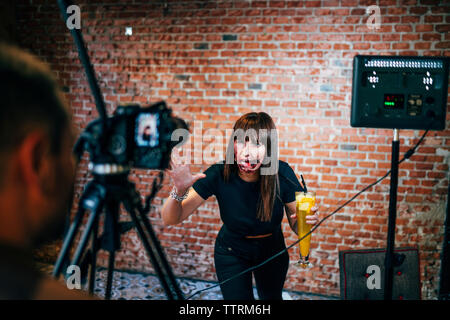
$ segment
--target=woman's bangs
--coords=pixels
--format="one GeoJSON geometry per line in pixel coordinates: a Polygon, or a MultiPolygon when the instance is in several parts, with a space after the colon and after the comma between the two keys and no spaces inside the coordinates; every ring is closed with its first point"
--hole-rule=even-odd
{"type": "Polygon", "coordinates": [[[234,139],[240,142],[249,141],[254,144],[262,144],[267,145],[267,142],[270,137],[270,132],[271,128],[270,124],[260,120],[256,113],[255,115],[249,115],[240,119],[242,121],[237,121],[234,127],[234,131],[242,134],[237,134],[234,139]]]}

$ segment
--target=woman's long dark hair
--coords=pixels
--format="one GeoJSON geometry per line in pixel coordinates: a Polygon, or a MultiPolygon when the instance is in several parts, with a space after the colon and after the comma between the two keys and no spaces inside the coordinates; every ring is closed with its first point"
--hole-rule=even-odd
{"type": "Polygon", "coordinates": [[[249,139],[265,145],[266,151],[265,156],[260,168],[260,172],[265,168],[275,168],[275,170],[268,170],[271,174],[260,174],[260,195],[259,202],[257,206],[257,218],[261,221],[266,222],[271,220],[273,207],[276,197],[279,192],[278,167],[278,144],[276,136],[276,127],[271,117],[265,112],[252,112],[244,115],[239,118],[234,125],[233,129],[233,133],[230,138],[227,150],[227,158],[224,167],[224,178],[225,182],[229,181],[231,174],[238,174],[238,169],[234,153],[234,141],[243,137],[235,134],[238,132],[245,132],[245,139],[249,139]],[[274,137],[275,132],[275,141],[271,141],[274,137]],[[276,154],[272,151],[273,147],[276,154]]]}

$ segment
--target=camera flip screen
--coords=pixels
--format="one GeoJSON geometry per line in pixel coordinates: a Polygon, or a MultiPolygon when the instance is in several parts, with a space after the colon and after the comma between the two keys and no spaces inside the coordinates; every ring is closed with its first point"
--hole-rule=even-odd
{"type": "Polygon", "coordinates": [[[136,121],[136,125],[135,140],[137,147],[157,147],[159,144],[159,135],[158,131],[159,119],[159,113],[152,114],[154,113],[142,113],[137,116],[136,121]]]}

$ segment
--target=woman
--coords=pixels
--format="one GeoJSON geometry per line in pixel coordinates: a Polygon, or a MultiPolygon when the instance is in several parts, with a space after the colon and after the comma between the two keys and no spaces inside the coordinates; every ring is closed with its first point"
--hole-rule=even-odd
{"type": "MultiPolygon", "coordinates": [[[[271,133],[276,132],[275,124],[269,115],[263,112],[253,112],[244,115],[237,120],[233,128],[234,132],[228,145],[226,161],[212,165],[204,173],[192,175],[188,165],[179,165],[175,157],[171,163],[171,169],[168,173],[174,183],[174,187],[162,210],[162,218],[166,225],[178,224],[187,218],[213,194],[217,197],[221,218],[224,223],[216,239],[214,257],[217,276],[220,282],[262,262],[274,254],[286,248],[281,227],[284,206],[292,230],[297,234],[295,191],[304,191],[294,172],[286,162],[278,160],[278,146],[271,133]],[[278,170],[269,170],[274,167],[278,170]]],[[[253,271],[259,298],[265,300],[282,299],[282,291],[289,265],[289,256],[287,252],[253,271]]],[[[252,273],[248,272],[220,286],[224,300],[253,300],[252,273]]],[[[316,206],[306,222],[316,224],[318,220],[316,206]]]]}

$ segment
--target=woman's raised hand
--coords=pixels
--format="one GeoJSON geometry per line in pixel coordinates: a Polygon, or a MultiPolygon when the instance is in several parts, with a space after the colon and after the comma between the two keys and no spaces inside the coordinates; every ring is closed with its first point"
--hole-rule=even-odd
{"type": "Polygon", "coordinates": [[[178,150],[173,149],[171,155],[170,165],[170,169],[166,171],[171,178],[175,186],[178,195],[182,195],[198,180],[207,176],[202,173],[197,174],[192,176],[190,169],[190,165],[181,163],[181,159],[178,154],[178,150]]]}

